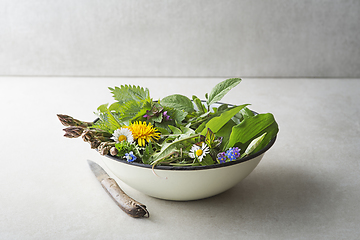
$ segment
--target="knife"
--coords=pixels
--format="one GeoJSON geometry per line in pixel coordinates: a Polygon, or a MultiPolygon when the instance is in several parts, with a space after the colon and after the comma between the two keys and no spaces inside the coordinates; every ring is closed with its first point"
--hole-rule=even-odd
{"type": "Polygon", "coordinates": [[[107,174],[103,168],[93,161],[87,160],[90,168],[103,187],[121,209],[130,216],[136,218],[149,217],[149,213],[146,208],[146,206],[138,202],[127,195],[119,186],[116,181],[107,174]]]}

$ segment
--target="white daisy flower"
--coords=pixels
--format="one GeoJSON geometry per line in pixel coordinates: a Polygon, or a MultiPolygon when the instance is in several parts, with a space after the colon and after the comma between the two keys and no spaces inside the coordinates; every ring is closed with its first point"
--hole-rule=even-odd
{"type": "Polygon", "coordinates": [[[190,150],[189,156],[192,158],[198,158],[200,162],[201,162],[204,157],[209,153],[209,148],[203,141],[201,147],[197,145],[193,145],[191,149],[190,150]]]}
{"type": "Polygon", "coordinates": [[[112,139],[116,142],[119,142],[126,141],[130,143],[132,143],[134,140],[132,132],[127,128],[121,128],[116,130],[115,130],[112,137],[110,138],[112,139]]]}

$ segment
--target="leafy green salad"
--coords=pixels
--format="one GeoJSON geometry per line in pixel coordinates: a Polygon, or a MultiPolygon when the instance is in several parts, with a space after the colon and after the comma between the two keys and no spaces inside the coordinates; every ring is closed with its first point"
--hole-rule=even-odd
{"type": "Polygon", "coordinates": [[[191,99],[186,96],[177,93],[156,101],[150,97],[149,89],[138,86],[124,85],[109,89],[113,95],[115,102],[111,104],[104,104],[99,106],[96,113],[98,119],[94,122],[86,122],[75,119],[67,115],[57,114],[60,120],[66,127],[64,136],[70,138],[80,137],[103,155],[109,154],[129,162],[135,162],[153,165],[188,166],[196,166],[218,164],[237,160],[258,152],[268,144],[278,134],[278,125],[271,113],[256,114],[248,108],[249,104],[233,105],[218,103],[225,95],[242,81],[238,78],[231,78],[217,84],[210,93],[206,93],[204,102],[194,95],[191,99]]]}

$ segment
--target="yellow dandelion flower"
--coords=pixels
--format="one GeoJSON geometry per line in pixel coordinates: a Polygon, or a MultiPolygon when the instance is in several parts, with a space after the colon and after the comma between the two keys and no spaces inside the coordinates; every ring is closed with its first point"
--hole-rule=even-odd
{"type": "Polygon", "coordinates": [[[149,142],[154,140],[158,140],[160,138],[160,134],[161,133],[157,132],[157,129],[153,127],[151,123],[147,124],[148,123],[144,122],[138,121],[140,122],[135,122],[131,124],[128,128],[129,128],[133,135],[134,140],[138,140],[139,147],[140,146],[145,146],[147,140],[148,143],[149,142]]]}

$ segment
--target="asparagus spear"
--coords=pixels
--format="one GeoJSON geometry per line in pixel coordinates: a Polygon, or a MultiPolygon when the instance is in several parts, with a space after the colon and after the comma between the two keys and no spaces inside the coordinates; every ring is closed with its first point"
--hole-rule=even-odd
{"type": "Polygon", "coordinates": [[[91,126],[94,124],[91,122],[84,122],[73,118],[73,117],[66,115],[61,114],[57,114],[58,117],[61,123],[65,126],[76,126],[86,128],[91,126]]]}
{"type": "Polygon", "coordinates": [[[68,138],[77,138],[81,136],[84,141],[89,143],[92,149],[97,148],[100,154],[105,155],[109,154],[115,156],[118,152],[115,146],[115,142],[114,142],[109,138],[113,135],[100,129],[90,128],[93,124],[89,122],[80,121],[68,115],[58,114],[58,118],[63,125],[68,126],[67,128],[63,129],[65,132],[64,136],[68,138]]]}

